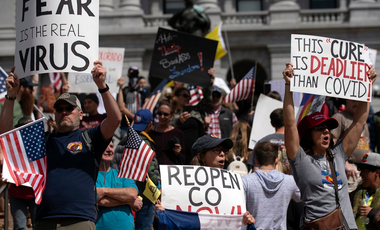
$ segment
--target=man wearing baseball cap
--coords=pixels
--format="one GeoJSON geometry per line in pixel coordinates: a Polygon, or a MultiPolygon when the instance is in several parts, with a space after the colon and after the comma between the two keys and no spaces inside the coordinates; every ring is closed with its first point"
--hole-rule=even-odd
{"type": "MultiPolygon", "coordinates": [[[[36,222],[35,229],[57,229],[57,226],[65,226],[64,229],[95,229],[96,203],[97,205],[95,185],[97,172],[99,169],[94,162],[94,159],[99,162],[100,158],[110,142],[116,129],[120,123],[121,117],[116,101],[111,94],[105,81],[107,72],[100,61],[95,61],[92,71],[94,83],[96,84],[104,102],[107,113],[107,118],[98,126],[86,131],[79,130],[79,125],[82,118],[82,110],[79,101],[76,96],[66,93],[61,95],[54,104],[56,124],[58,129],[56,133],[51,133],[46,142],[47,167],[46,170],[46,184],[41,203],[36,207],[36,222]],[[88,147],[83,132],[87,132],[88,136],[92,143],[93,152],[88,147]]],[[[0,133],[8,131],[12,129],[12,122],[14,101],[19,90],[19,85],[23,83],[14,73],[14,67],[6,80],[7,94],[2,113],[0,115],[0,119],[3,123],[0,127],[0,133]]]]}
{"type": "Polygon", "coordinates": [[[370,226],[375,224],[373,219],[377,212],[374,208],[380,206],[380,154],[371,152],[363,154],[361,157],[356,157],[354,161],[360,171],[360,175],[362,179],[362,184],[351,194],[354,194],[352,205],[353,205],[353,212],[355,217],[358,230],[366,229],[370,226]]]}
{"type": "MultiPolygon", "coordinates": [[[[37,83],[33,83],[29,76],[24,78],[20,79],[20,85],[16,97],[12,98],[8,97],[8,95],[7,94],[7,99],[17,100],[14,104],[13,113],[13,126],[16,126],[18,122],[21,118],[25,116],[29,116],[32,117],[32,115],[34,108],[35,99],[33,95],[34,87],[39,85],[37,83]]],[[[4,105],[4,101],[0,105],[0,112],[1,112],[4,105]]]]}
{"type": "Polygon", "coordinates": [[[99,114],[98,112],[99,100],[96,94],[88,94],[84,99],[84,109],[88,115],[83,117],[80,124],[80,129],[83,130],[87,130],[100,124],[107,116],[106,114],[99,114]]]}
{"type": "Polygon", "coordinates": [[[223,95],[222,90],[216,86],[212,86],[212,98],[210,106],[207,112],[207,116],[205,119],[205,130],[207,134],[214,135],[221,138],[225,138],[229,137],[232,130],[233,126],[235,126],[237,122],[237,118],[235,114],[231,110],[227,108],[222,105],[223,95]]]}

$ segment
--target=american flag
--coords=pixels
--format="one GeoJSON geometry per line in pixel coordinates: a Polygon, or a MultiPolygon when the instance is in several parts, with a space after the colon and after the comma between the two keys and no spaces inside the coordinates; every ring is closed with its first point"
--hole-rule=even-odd
{"type": "Polygon", "coordinates": [[[49,73],[50,80],[52,84],[53,92],[55,94],[60,94],[61,92],[62,82],[60,73],[56,72],[52,73],[49,73]]]}
{"type": "Polygon", "coordinates": [[[147,174],[149,165],[155,153],[152,150],[140,137],[132,127],[128,126],[127,136],[128,135],[122,159],[120,163],[119,172],[117,176],[120,177],[127,178],[144,182],[147,174]]]}
{"type": "Polygon", "coordinates": [[[4,101],[5,100],[5,96],[7,92],[6,87],[5,80],[7,77],[7,75],[5,71],[0,67],[0,103],[4,101]]]}
{"type": "Polygon", "coordinates": [[[189,105],[194,106],[198,104],[203,98],[203,93],[201,87],[194,85],[190,85],[187,87],[190,93],[190,98],[189,105]]]}
{"type": "Polygon", "coordinates": [[[153,115],[153,113],[154,109],[161,95],[162,94],[158,91],[157,93],[153,95],[150,98],[149,97],[141,108],[142,109],[149,109],[153,115]]]}
{"type": "Polygon", "coordinates": [[[3,153],[6,166],[4,166],[3,170],[9,170],[6,172],[3,171],[3,178],[5,174],[9,174],[14,183],[18,186],[28,182],[34,190],[36,204],[40,203],[42,198],[42,194],[45,188],[46,182],[46,157],[45,138],[43,120],[38,120],[33,122],[2,136],[0,139],[1,149],[3,153]]]}
{"type": "Polygon", "coordinates": [[[253,67],[240,81],[231,91],[224,99],[225,104],[226,103],[230,103],[239,101],[244,100],[250,97],[254,88],[254,83],[255,77],[254,75],[255,71],[255,67],[253,67]]]}

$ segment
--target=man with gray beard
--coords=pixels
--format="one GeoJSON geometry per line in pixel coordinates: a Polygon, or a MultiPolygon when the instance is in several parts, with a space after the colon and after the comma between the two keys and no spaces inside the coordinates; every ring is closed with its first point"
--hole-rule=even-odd
{"type": "MultiPolygon", "coordinates": [[[[54,104],[56,123],[58,130],[47,138],[46,145],[47,164],[46,185],[45,189],[42,195],[42,200],[36,209],[36,230],[47,229],[53,229],[57,230],[61,229],[70,230],[78,229],[85,230],[95,230],[96,208],[96,193],[95,186],[97,174],[99,169],[94,161],[99,162],[102,155],[110,142],[115,130],[120,125],[121,115],[115,100],[109,91],[109,87],[105,84],[106,72],[100,61],[94,61],[95,66],[92,70],[93,80],[102,96],[107,114],[107,118],[103,120],[101,124],[86,131],[79,130],[79,125],[83,114],[79,100],[76,96],[65,93],[60,96],[54,104]],[[87,145],[89,138],[92,142],[91,149],[87,145]]],[[[12,123],[14,102],[19,90],[20,81],[17,76],[13,73],[14,67],[6,80],[7,94],[3,109],[0,115],[0,119],[3,123],[0,127],[0,133],[8,131],[12,129],[12,123]]]]}

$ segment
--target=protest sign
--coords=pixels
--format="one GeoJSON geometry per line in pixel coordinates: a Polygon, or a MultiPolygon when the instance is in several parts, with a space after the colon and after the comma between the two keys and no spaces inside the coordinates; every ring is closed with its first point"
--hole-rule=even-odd
{"type": "Polygon", "coordinates": [[[373,49],[369,48],[369,57],[371,61],[371,63],[375,69],[375,67],[377,54],[377,50],[375,49],[373,49]]]}
{"type": "MultiPolygon", "coordinates": [[[[118,79],[122,76],[122,72],[124,57],[124,48],[117,48],[99,47],[99,51],[98,60],[102,61],[103,67],[107,70],[106,83],[108,84],[111,93],[117,93],[119,88],[117,84],[118,79]]],[[[75,73],[70,72],[68,76],[68,82],[70,86],[69,92],[92,93],[98,92],[98,88],[94,82],[91,74],[75,73]]]]}
{"type": "Polygon", "coordinates": [[[371,62],[369,58],[369,49],[365,45],[353,42],[330,38],[315,36],[291,34],[291,58],[295,74],[291,81],[291,91],[343,98],[360,101],[371,101],[371,84],[367,73],[371,62]]]}
{"type": "Polygon", "coordinates": [[[19,77],[23,77],[34,74],[53,72],[84,72],[89,74],[97,57],[98,49],[99,9],[99,0],[85,1],[61,0],[51,1],[43,0],[35,1],[17,0],[16,9],[17,14],[16,25],[16,46],[14,63],[16,67],[15,72],[19,77]]]}
{"type": "Polygon", "coordinates": [[[207,73],[209,68],[212,68],[214,62],[215,54],[218,42],[216,41],[180,32],[159,28],[157,34],[151,62],[149,76],[178,81],[200,86],[210,86],[210,78],[207,73]]]}
{"type": "Polygon", "coordinates": [[[198,166],[164,165],[160,165],[161,178],[162,184],[162,206],[165,208],[193,212],[203,212],[215,214],[244,214],[246,210],[244,191],[242,181],[240,175],[222,169],[198,166]]]}
{"type": "Polygon", "coordinates": [[[275,128],[271,125],[270,120],[270,115],[272,111],[278,108],[282,108],[283,106],[282,102],[267,96],[261,93],[257,103],[255,111],[261,111],[259,112],[255,112],[252,126],[249,144],[249,149],[253,149],[257,142],[262,138],[266,136],[275,132],[275,128]]]}

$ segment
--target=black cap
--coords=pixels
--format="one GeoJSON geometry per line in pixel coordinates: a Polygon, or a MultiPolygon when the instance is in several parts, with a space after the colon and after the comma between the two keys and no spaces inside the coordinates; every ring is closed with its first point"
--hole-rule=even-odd
{"type": "Polygon", "coordinates": [[[99,105],[99,100],[96,94],[87,94],[89,95],[85,96],[84,101],[86,99],[90,99],[94,101],[95,103],[99,105]]]}
{"type": "Polygon", "coordinates": [[[200,152],[205,149],[210,149],[215,147],[219,145],[223,145],[222,146],[227,149],[231,149],[233,147],[233,143],[231,139],[227,138],[223,138],[221,139],[214,135],[204,135],[196,140],[192,147],[192,155],[194,156],[196,155],[200,152]]]}
{"type": "Polygon", "coordinates": [[[33,83],[29,77],[25,77],[25,78],[20,79],[20,86],[27,87],[31,87],[39,85],[37,83],[33,83]]]}

